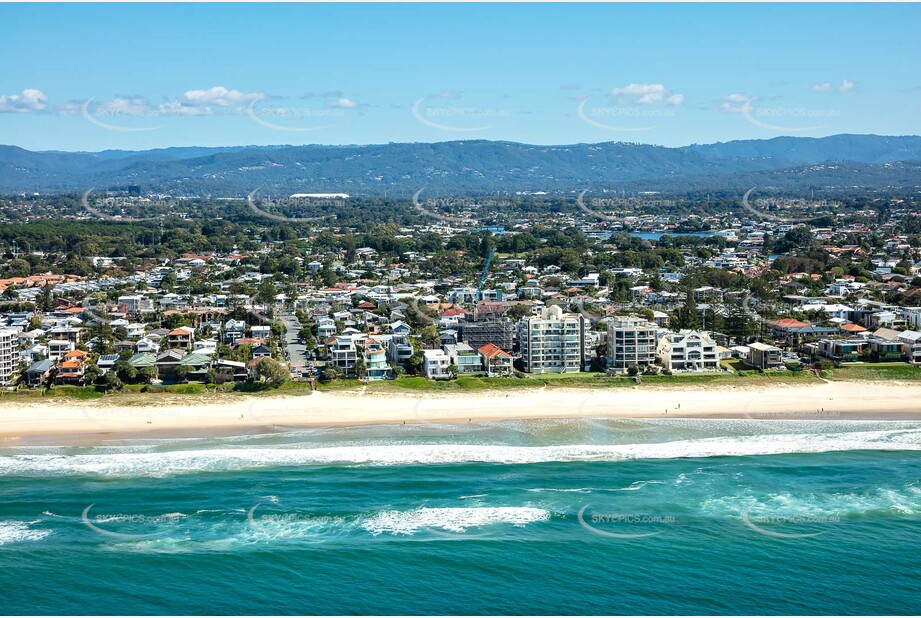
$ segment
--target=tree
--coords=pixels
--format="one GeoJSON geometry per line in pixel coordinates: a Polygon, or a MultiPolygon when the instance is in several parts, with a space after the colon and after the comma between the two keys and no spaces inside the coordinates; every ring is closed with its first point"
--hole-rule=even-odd
{"type": "Polygon", "coordinates": [[[686,290],[686,298],[684,306],[677,311],[677,318],[674,323],[678,329],[696,329],[700,327],[700,317],[697,308],[693,290],[689,284],[686,290]]]}
{"type": "Polygon", "coordinates": [[[192,367],[185,365],[179,365],[173,370],[178,382],[182,382],[186,381],[187,375],[193,371],[192,367]]]}
{"type": "Polygon", "coordinates": [[[725,322],[726,334],[738,344],[745,344],[747,340],[751,335],[754,329],[751,319],[745,306],[745,299],[740,295],[736,295],[736,297],[730,302],[725,322]]]}
{"type": "Polygon", "coordinates": [[[255,299],[266,306],[273,304],[278,293],[277,288],[271,280],[265,280],[260,284],[255,299]]]}
{"type": "Polygon", "coordinates": [[[138,372],[136,368],[124,360],[118,360],[113,367],[113,371],[124,381],[130,381],[136,378],[138,372]]]}
{"type": "Polygon", "coordinates": [[[258,380],[277,386],[290,379],[290,371],[280,363],[268,357],[262,357],[256,365],[256,376],[258,380]]]}
{"type": "Polygon", "coordinates": [[[440,341],[438,328],[434,325],[429,325],[423,329],[420,335],[424,346],[431,348],[437,347],[440,341]]]}
{"type": "Polygon", "coordinates": [[[90,365],[85,368],[83,380],[85,384],[94,384],[101,374],[101,370],[95,365],[90,365]]]}
{"type": "Polygon", "coordinates": [[[52,292],[50,284],[46,282],[43,288],[43,293],[39,300],[39,307],[41,310],[46,312],[52,310],[54,305],[52,292]]]}
{"type": "Polygon", "coordinates": [[[339,379],[340,374],[337,368],[329,366],[325,368],[320,374],[320,381],[323,383],[328,383],[339,379]]]}
{"type": "Polygon", "coordinates": [[[157,378],[157,371],[156,367],[152,366],[148,366],[140,369],[137,373],[139,375],[143,378],[146,383],[150,383],[157,378]]]}
{"type": "Polygon", "coordinates": [[[112,371],[108,371],[104,376],[103,385],[105,391],[107,392],[110,390],[120,390],[124,385],[122,381],[118,376],[116,372],[112,371]]]}

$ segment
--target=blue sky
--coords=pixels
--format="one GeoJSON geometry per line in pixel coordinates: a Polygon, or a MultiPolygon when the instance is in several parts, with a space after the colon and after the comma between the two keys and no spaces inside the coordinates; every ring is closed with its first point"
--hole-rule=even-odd
{"type": "Polygon", "coordinates": [[[350,144],[467,139],[499,139],[541,144],[614,141],[644,142],[670,146],[782,135],[820,136],[841,133],[918,134],[921,115],[920,37],[921,5],[821,5],[423,4],[385,5],[245,4],[4,4],[0,6],[0,142],[32,149],[91,150],[201,145],[278,144],[350,144]]]}

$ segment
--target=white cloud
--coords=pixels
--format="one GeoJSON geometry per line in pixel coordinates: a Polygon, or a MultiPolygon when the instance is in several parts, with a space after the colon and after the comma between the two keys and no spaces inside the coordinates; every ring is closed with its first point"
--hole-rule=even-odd
{"type": "Polygon", "coordinates": [[[187,91],[179,98],[184,105],[203,106],[213,105],[224,107],[247,105],[252,102],[266,98],[266,93],[246,93],[221,86],[216,86],[211,88],[198,90],[191,90],[187,91]]]}
{"type": "Polygon", "coordinates": [[[35,89],[24,89],[21,94],[7,95],[0,95],[0,113],[25,113],[39,111],[43,111],[47,108],[48,98],[42,91],[35,89]]]}
{"type": "Polygon", "coordinates": [[[856,88],[856,84],[853,82],[845,79],[839,87],[838,90],[841,92],[848,92],[856,88]]]}
{"type": "MultiPolygon", "coordinates": [[[[173,116],[199,116],[214,115],[214,111],[211,107],[186,105],[180,101],[172,101],[160,104],[153,104],[144,96],[119,96],[112,99],[98,103],[92,107],[92,115],[102,117],[150,117],[173,116]]],[[[67,115],[79,112],[82,108],[82,104],[71,102],[58,107],[58,114],[67,115]]]]}
{"type": "Polygon", "coordinates": [[[346,97],[341,97],[327,102],[324,104],[328,107],[347,109],[355,109],[359,107],[359,105],[357,102],[346,97]]]}
{"type": "Polygon", "coordinates": [[[727,96],[721,103],[720,107],[723,111],[739,113],[744,111],[749,108],[754,99],[755,98],[743,93],[734,93],[727,96]]]}
{"type": "Polygon", "coordinates": [[[818,92],[825,92],[829,91],[832,85],[830,82],[824,82],[822,83],[818,83],[813,86],[813,91],[818,92]]]}
{"type": "Polygon", "coordinates": [[[649,84],[631,83],[629,85],[612,89],[610,95],[616,97],[632,99],[635,103],[643,105],[653,105],[657,104],[674,105],[681,105],[684,101],[684,95],[673,93],[663,84],[649,84]]]}

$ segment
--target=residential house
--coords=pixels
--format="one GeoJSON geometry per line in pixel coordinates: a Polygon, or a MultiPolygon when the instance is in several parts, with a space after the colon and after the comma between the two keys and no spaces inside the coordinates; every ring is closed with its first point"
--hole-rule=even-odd
{"type": "Polygon", "coordinates": [[[180,349],[169,349],[156,357],[155,365],[160,378],[167,381],[174,381],[176,378],[176,369],[179,365],[186,352],[180,349]]]}
{"type": "Polygon", "coordinates": [[[869,343],[864,339],[855,339],[823,339],[818,342],[818,350],[821,355],[834,361],[841,362],[851,362],[859,360],[861,354],[869,343]]]}
{"type": "Polygon", "coordinates": [[[182,326],[170,331],[167,336],[167,347],[171,349],[182,349],[189,351],[193,349],[194,335],[194,328],[186,326],[182,326]]]}
{"type": "Polygon", "coordinates": [[[784,368],[781,349],[775,346],[759,342],[754,342],[748,345],[748,354],[746,361],[749,365],[763,370],[784,368]]]}
{"type": "Polygon", "coordinates": [[[394,376],[392,370],[387,360],[387,351],[385,346],[378,340],[374,338],[368,338],[362,344],[362,355],[364,366],[364,378],[368,380],[381,380],[390,379],[394,376]]]}
{"type": "Polygon", "coordinates": [[[134,348],[140,353],[155,353],[159,352],[160,348],[159,342],[150,337],[144,337],[139,340],[134,348]]]}
{"type": "Polygon", "coordinates": [[[414,350],[409,338],[411,333],[411,328],[405,321],[399,320],[390,324],[391,337],[388,346],[388,358],[391,362],[398,363],[408,363],[413,356],[414,350]]]}
{"type": "Polygon", "coordinates": [[[449,370],[451,362],[447,354],[442,349],[436,349],[432,350],[423,350],[423,372],[426,377],[432,379],[442,379],[451,377],[449,370]]]}
{"type": "Polygon", "coordinates": [[[96,365],[102,372],[104,374],[111,370],[118,361],[120,356],[116,354],[107,354],[105,355],[100,355],[97,360],[96,365]]]}
{"type": "Polygon", "coordinates": [[[903,351],[909,363],[916,364],[921,364],[921,331],[905,331],[900,334],[898,338],[903,347],[903,351]]]}
{"type": "Polygon", "coordinates": [[[472,348],[469,344],[461,343],[455,344],[444,345],[443,349],[456,369],[458,375],[470,373],[477,373],[483,371],[483,360],[479,353],[472,348]]]}
{"type": "Polygon", "coordinates": [[[130,339],[139,339],[145,336],[146,330],[146,325],[142,323],[130,323],[125,326],[126,333],[126,337],[130,339]]]}
{"type": "Polygon", "coordinates": [[[482,365],[488,376],[492,377],[501,376],[508,376],[512,374],[513,370],[513,359],[512,355],[491,343],[488,343],[477,349],[482,358],[482,365]]]}
{"type": "Polygon", "coordinates": [[[666,369],[672,371],[706,371],[719,369],[719,362],[716,342],[705,332],[685,329],[675,333],[669,333],[660,338],[657,347],[657,356],[661,365],[666,369]]]}
{"type": "Polygon", "coordinates": [[[359,351],[358,347],[364,340],[367,336],[356,332],[356,334],[346,334],[340,335],[331,339],[327,342],[327,349],[329,360],[328,364],[341,370],[344,376],[351,377],[355,377],[355,364],[358,358],[359,351]]]}
{"type": "Polygon", "coordinates": [[[75,346],[72,341],[64,339],[55,339],[47,341],[49,359],[56,361],[60,360],[68,353],[74,350],[75,346]]]}
{"type": "Polygon", "coordinates": [[[327,316],[320,316],[315,319],[317,327],[317,335],[321,340],[325,340],[336,334],[337,330],[335,322],[333,319],[327,316]]]}
{"type": "Polygon", "coordinates": [[[253,325],[250,330],[251,334],[250,336],[254,338],[259,338],[266,339],[270,338],[272,334],[271,327],[267,325],[253,325]]]}
{"type": "Polygon", "coordinates": [[[263,344],[253,346],[252,351],[252,358],[258,359],[259,358],[272,358],[272,352],[270,348],[263,344]]]}
{"type": "Polygon", "coordinates": [[[225,381],[242,382],[249,379],[249,372],[247,368],[247,364],[243,362],[220,359],[215,362],[215,371],[219,381],[225,381]]]}
{"type": "Polygon", "coordinates": [[[27,385],[32,386],[38,386],[46,383],[50,377],[55,366],[54,361],[48,359],[35,361],[25,372],[25,380],[27,385]]]}
{"type": "Polygon", "coordinates": [[[223,341],[224,345],[231,345],[238,339],[244,336],[245,332],[246,322],[239,320],[230,319],[224,324],[223,341]]]}

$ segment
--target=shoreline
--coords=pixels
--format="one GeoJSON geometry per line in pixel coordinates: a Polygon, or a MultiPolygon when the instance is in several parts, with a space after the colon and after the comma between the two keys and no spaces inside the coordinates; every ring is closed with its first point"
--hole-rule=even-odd
{"type": "Polygon", "coordinates": [[[449,424],[506,420],[588,418],[630,419],[671,418],[775,420],[921,420],[921,385],[890,382],[824,382],[820,384],[755,387],[727,387],[616,389],[557,388],[546,390],[396,395],[361,391],[323,392],[301,395],[205,398],[196,402],[171,399],[160,406],[131,406],[93,400],[16,403],[0,402],[0,446],[65,440],[69,443],[102,439],[168,437],[203,437],[284,431],[301,428],[414,424],[449,424]]]}

